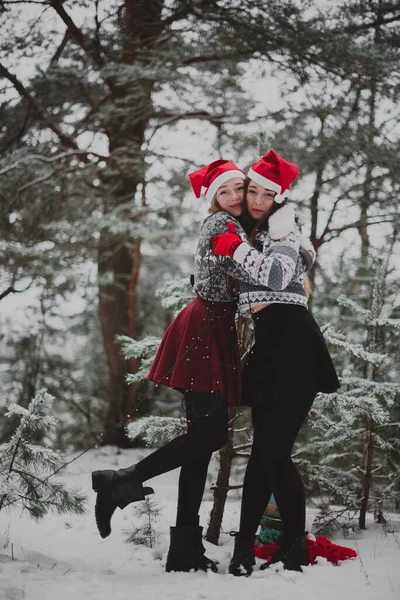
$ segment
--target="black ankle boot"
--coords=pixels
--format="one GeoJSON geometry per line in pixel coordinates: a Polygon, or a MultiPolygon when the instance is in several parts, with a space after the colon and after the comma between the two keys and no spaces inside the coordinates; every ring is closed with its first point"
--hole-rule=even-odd
{"type": "Polygon", "coordinates": [[[282,533],[276,541],[279,546],[279,549],[273,555],[269,561],[261,565],[260,570],[264,570],[268,568],[275,563],[283,561],[286,557],[286,556],[292,545],[293,541],[289,541],[282,533]]]}
{"type": "Polygon", "coordinates": [[[197,571],[200,570],[205,571],[210,570],[217,573],[217,562],[212,560],[205,556],[205,549],[202,540],[202,532],[203,528],[199,526],[188,526],[186,527],[170,527],[170,544],[165,567],[166,572],[176,571],[187,572],[193,570],[197,571]]]}
{"type": "Polygon", "coordinates": [[[292,570],[302,572],[302,566],[308,566],[310,563],[310,559],[307,541],[307,532],[298,537],[294,542],[284,558],[282,560],[284,569],[288,570],[292,570]]]}
{"type": "Polygon", "coordinates": [[[305,534],[289,541],[284,535],[282,537],[278,542],[280,542],[280,548],[272,557],[270,561],[261,565],[260,570],[264,570],[268,568],[272,565],[278,562],[283,562],[284,569],[289,570],[294,570],[302,572],[301,566],[308,566],[310,562],[307,540],[307,531],[305,534]]]}
{"type": "Polygon", "coordinates": [[[135,466],[124,469],[96,471],[92,473],[92,488],[97,494],[95,510],[96,523],[101,537],[105,538],[111,534],[111,518],[117,507],[124,509],[129,503],[145,499],[145,496],[155,492],[152,488],[143,486],[140,480],[135,466]]]}
{"type": "Polygon", "coordinates": [[[249,576],[252,574],[255,563],[254,538],[248,539],[250,538],[245,539],[238,533],[235,537],[235,543],[234,552],[229,565],[229,573],[235,576],[249,576]]]}

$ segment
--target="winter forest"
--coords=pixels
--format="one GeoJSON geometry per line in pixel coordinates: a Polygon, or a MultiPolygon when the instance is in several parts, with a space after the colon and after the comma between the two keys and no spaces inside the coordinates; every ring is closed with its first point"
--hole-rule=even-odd
{"type": "MultiPolygon", "coordinates": [[[[304,598],[315,592],[330,597],[395,598],[400,591],[397,563],[400,555],[400,284],[400,219],[397,202],[400,191],[400,1],[386,0],[0,0],[0,595],[4,600],[70,598],[125,598],[140,580],[139,598],[240,598],[245,593],[304,598]],[[179,311],[195,297],[190,280],[200,224],[207,215],[207,202],[194,198],[187,174],[218,158],[228,158],[245,170],[271,148],[298,165],[300,173],[289,199],[318,255],[309,276],[312,292],[307,302],[326,339],[341,385],[336,393],[318,395],[292,451],[306,489],[309,530],[354,548],[360,557],[341,566],[342,572],[308,566],[303,578],[265,572],[235,581],[226,572],[232,541],[228,531],[237,529],[243,475],[252,442],[250,409],[230,408],[229,443],[212,458],[201,519],[208,553],[219,558],[223,574],[165,574],[163,565],[176,504],[177,472],[154,480],[155,495],[115,517],[116,539],[104,543],[95,530],[90,472],[96,469],[125,467],[186,430],[181,393],[145,380],[163,333],[179,311]]],[[[249,336],[238,331],[244,353],[249,350],[249,336]]]]}

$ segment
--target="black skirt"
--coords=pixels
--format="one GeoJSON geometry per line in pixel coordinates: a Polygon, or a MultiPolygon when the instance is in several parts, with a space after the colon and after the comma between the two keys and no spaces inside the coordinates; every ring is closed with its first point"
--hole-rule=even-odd
{"type": "Polygon", "coordinates": [[[278,402],[280,393],[293,395],[293,402],[299,392],[314,397],[319,392],[331,393],[337,390],[340,384],[331,358],[323,336],[318,325],[308,309],[302,306],[289,304],[272,304],[253,315],[255,330],[255,343],[251,350],[243,372],[242,405],[253,406],[263,402],[272,401],[271,396],[278,402]]]}

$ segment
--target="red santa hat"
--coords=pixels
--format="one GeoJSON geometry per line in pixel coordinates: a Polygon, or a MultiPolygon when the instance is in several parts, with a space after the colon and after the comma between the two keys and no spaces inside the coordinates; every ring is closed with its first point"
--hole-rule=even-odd
{"type": "Polygon", "coordinates": [[[289,196],[290,185],[298,175],[299,171],[296,164],[290,163],[277,154],[275,151],[271,150],[257,162],[249,169],[248,176],[253,181],[266,188],[276,192],[276,196],[274,197],[274,201],[280,204],[289,196]]]}
{"type": "Polygon", "coordinates": [[[208,200],[211,201],[219,187],[230,179],[237,177],[245,180],[246,174],[232,162],[224,159],[219,159],[212,162],[208,165],[200,169],[189,174],[189,178],[196,198],[203,196],[208,200]]]}

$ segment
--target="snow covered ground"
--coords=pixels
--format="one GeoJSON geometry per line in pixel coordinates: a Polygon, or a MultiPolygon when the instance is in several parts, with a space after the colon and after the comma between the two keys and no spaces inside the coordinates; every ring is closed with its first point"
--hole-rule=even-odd
{"type": "MultiPolygon", "coordinates": [[[[155,478],[151,483],[163,509],[156,527],[162,536],[154,549],[125,543],[125,531],[134,526],[132,505],[122,511],[117,510],[112,522],[113,532],[109,538],[102,540],[97,532],[93,512],[95,496],[90,487],[90,471],[102,468],[119,468],[136,462],[147,450],[128,450],[118,453],[113,448],[101,448],[89,452],[71,465],[63,476],[68,485],[81,488],[89,497],[87,514],[81,517],[49,515],[42,522],[36,523],[18,510],[0,513],[0,600],[122,600],[151,600],[157,598],[171,600],[243,600],[247,598],[277,598],[303,600],[322,598],[326,600],[351,600],[355,598],[381,600],[400,599],[400,523],[393,518],[391,524],[395,533],[385,534],[382,527],[371,522],[367,531],[357,540],[334,539],[337,543],[354,547],[360,557],[333,567],[322,558],[316,566],[305,568],[303,573],[267,570],[254,572],[250,578],[236,578],[226,573],[233,546],[233,538],[226,533],[221,535],[220,546],[216,547],[206,542],[207,555],[220,561],[219,573],[165,573],[164,567],[168,543],[168,526],[174,524],[178,471],[155,478]]],[[[228,502],[222,530],[227,532],[237,527],[239,502],[237,498],[228,502]]],[[[208,492],[202,510],[202,524],[206,525],[211,505],[211,497],[208,492]]]]}

